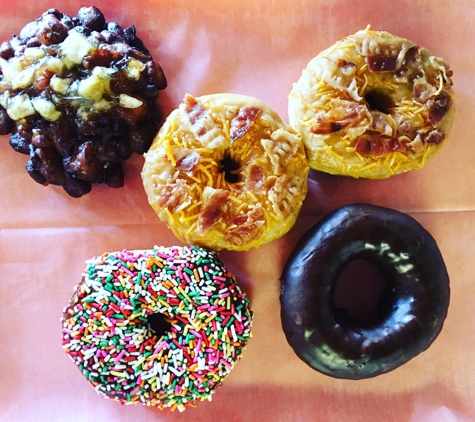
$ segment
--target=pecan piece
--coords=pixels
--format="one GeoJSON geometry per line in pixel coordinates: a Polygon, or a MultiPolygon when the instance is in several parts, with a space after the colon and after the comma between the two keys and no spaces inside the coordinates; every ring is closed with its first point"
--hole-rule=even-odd
{"type": "Polygon", "coordinates": [[[40,44],[47,45],[47,46],[60,43],[67,37],[68,33],[68,29],[55,15],[51,14],[45,14],[41,20],[38,25],[38,29],[36,35],[40,44]]]}

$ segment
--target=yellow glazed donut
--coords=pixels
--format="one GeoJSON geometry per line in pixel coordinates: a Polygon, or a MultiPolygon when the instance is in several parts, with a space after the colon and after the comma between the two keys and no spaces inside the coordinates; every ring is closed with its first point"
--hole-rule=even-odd
{"type": "Polygon", "coordinates": [[[174,233],[184,243],[208,247],[213,249],[246,250],[283,236],[294,224],[307,191],[308,163],[302,141],[295,131],[283,123],[278,114],[261,101],[251,97],[234,94],[217,94],[196,98],[187,94],[182,104],[170,114],[145,156],[145,163],[142,172],[143,183],[149,202],[160,218],[174,233]]]}
{"type": "Polygon", "coordinates": [[[333,174],[379,179],[423,167],[428,159],[434,155],[446,141],[454,114],[451,75],[448,65],[440,58],[412,42],[385,32],[372,31],[368,28],[338,42],[312,59],[289,95],[289,122],[301,135],[305,144],[311,168],[333,174]]]}

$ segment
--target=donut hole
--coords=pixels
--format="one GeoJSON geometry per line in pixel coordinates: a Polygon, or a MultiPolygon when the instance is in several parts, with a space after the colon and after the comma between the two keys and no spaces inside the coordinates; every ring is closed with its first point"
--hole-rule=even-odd
{"type": "Polygon", "coordinates": [[[378,267],[368,261],[362,260],[356,260],[351,262],[343,269],[336,282],[333,297],[334,305],[337,309],[337,318],[348,320],[361,327],[366,327],[375,325],[382,321],[387,315],[390,309],[388,305],[388,298],[390,290],[389,284],[378,267]]]}
{"type": "Polygon", "coordinates": [[[229,183],[237,183],[239,180],[239,175],[237,172],[241,167],[240,163],[233,158],[230,153],[226,153],[221,161],[221,167],[220,172],[225,174],[224,175],[225,180],[229,183]]]}
{"type": "Polygon", "coordinates": [[[382,90],[371,90],[364,95],[364,99],[368,104],[370,110],[374,110],[379,111],[386,114],[390,114],[390,109],[394,107],[395,104],[390,95],[390,94],[382,90]]]}
{"type": "Polygon", "coordinates": [[[154,313],[147,316],[147,320],[149,325],[150,330],[160,338],[167,332],[171,331],[171,325],[164,314],[160,313],[154,313]]]}

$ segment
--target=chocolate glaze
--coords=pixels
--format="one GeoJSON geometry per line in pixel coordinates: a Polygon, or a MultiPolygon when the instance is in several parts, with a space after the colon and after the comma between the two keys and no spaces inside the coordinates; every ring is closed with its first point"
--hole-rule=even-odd
{"type": "Polygon", "coordinates": [[[378,376],[397,368],[428,348],[440,333],[447,314],[450,292],[448,274],[438,246],[432,236],[416,221],[408,215],[391,209],[365,204],[356,204],[343,207],[327,215],[305,234],[296,246],[284,267],[281,279],[281,316],[283,329],[289,343],[299,358],[316,370],[332,377],[358,380],[378,376]],[[368,326],[359,326],[345,310],[337,308],[334,304],[334,289],[339,276],[344,268],[354,260],[366,260],[377,266],[383,274],[388,287],[379,304],[377,320],[368,326]]]}

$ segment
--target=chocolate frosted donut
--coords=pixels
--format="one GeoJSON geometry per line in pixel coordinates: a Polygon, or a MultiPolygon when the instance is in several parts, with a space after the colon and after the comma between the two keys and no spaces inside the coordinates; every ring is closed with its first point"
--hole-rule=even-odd
{"type": "Polygon", "coordinates": [[[161,68],[153,59],[141,40],[137,37],[134,25],[124,29],[115,22],[107,22],[97,7],[82,7],[74,18],[53,9],[46,11],[39,19],[26,25],[18,35],[0,45],[0,134],[12,133],[10,143],[13,149],[30,157],[26,165],[27,172],[37,183],[59,185],[72,197],[79,197],[89,192],[94,183],[105,183],[111,187],[123,187],[124,175],[121,163],[134,152],[142,154],[149,148],[162,116],[161,108],[156,102],[158,91],[166,88],[166,80],[161,68]]]}
{"type": "Polygon", "coordinates": [[[240,358],[250,336],[252,317],[248,301],[237,285],[234,278],[219,260],[216,253],[196,247],[159,247],[152,250],[107,253],[88,261],[81,282],[76,287],[62,318],[63,348],[82,373],[99,394],[125,404],[137,404],[183,410],[201,400],[209,399],[240,358]]]}
{"type": "Polygon", "coordinates": [[[311,168],[333,174],[378,179],[420,168],[445,144],[453,119],[453,96],[451,77],[452,72],[444,61],[427,50],[407,40],[385,32],[373,31],[368,28],[341,40],[312,59],[291,91],[289,98],[289,122],[301,135],[306,146],[311,168]]]}
{"type": "Polygon", "coordinates": [[[332,377],[358,380],[377,376],[395,369],[428,348],[436,338],[441,330],[446,316],[449,303],[449,279],[443,259],[434,239],[421,225],[408,215],[394,210],[370,205],[358,204],[343,207],[329,214],[308,231],[295,247],[284,268],[281,280],[281,315],[283,329],[289,343],[299,358],[316,370],[332,377]],[[376,319],[363,324],[353,319],[347,311],[335,305],[335,286],[340,275],[347,265],[358,260],[367,261],[375,265],[381,272],[387,284],[385,291],[379,302],[376,319]]]}
{"type": "Polygon", "coordinates": [[[150,204],[159,216],[182,242],[216,249],[247,250],[283,236],[294,225],[307,191],[308,164],[303,144],[299,136],[281,120],[277,113],[261,101],[251,97],[234,94],[215,94],[196,98],[188,94],[181,105],[169,115],[146,155],[142,175],[144,187],[150,204]]]}

